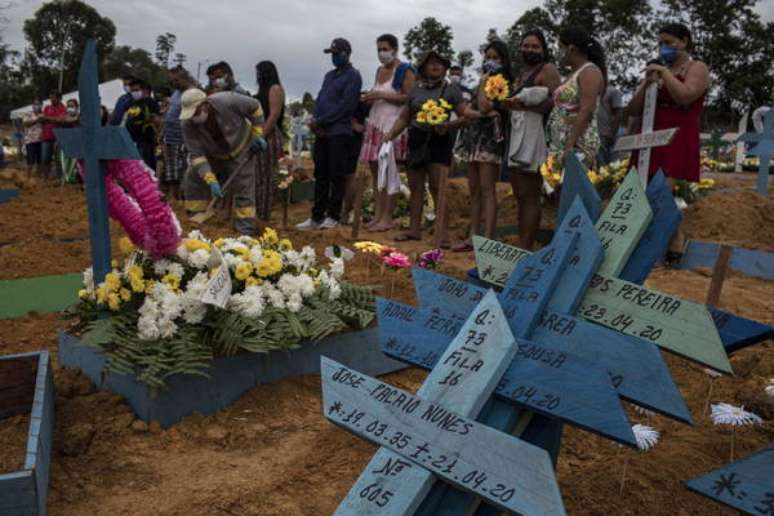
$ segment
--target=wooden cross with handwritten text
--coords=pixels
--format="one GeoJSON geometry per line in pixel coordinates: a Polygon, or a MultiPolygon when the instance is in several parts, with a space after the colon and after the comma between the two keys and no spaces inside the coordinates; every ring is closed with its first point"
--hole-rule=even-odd
{"type": "Polygon", "coordinates": [[[759,166],[756,191],[762,195],[768,197],[768,189],[770,162],[770,157],[774,155],[774,109],[770,109],[764,116],[764,124],[762,133],[752,132],[740,135],[737,141],[744,142],[758,143],[755,147],[748,151],[748,154],[754,155],[759,157],[759,166]]]}

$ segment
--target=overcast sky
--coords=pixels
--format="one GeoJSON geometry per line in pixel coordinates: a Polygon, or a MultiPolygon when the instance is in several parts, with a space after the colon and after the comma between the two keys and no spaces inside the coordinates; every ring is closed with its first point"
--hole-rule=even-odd
{"type": "MultiPolygon", "coordinates": [[[[177,35],[176,51],[188,55],[187,67],[196,75],[197,62],[225,60],[231,64],[239,81],[250,90],[255,89],[253,67],[261,59],[271,59],[276,65],[290,97],[297,97],[307,90],[316,95],[324,74],[330,67],[330,57],[321,53],[334,37],[345,36],[353,46],[352,60],[363,76],[364,87],[372,84],[377,64],[374,38],[385,32],[394,33],[401,41],[406,31],[427,16],[433,16],[453,28],[455,51],[468,48],[475,52],[490,27],[495,27],[502,33],[526,10],[541,4],[541,0],[325,0],[321,1],[307,0],[88,0],[89,4],[113,21],[117,29],[116,44],[142,48],[154,53],[156,35],[171,32],[177,35]]],[[[23,23],[44,2],[29,0],[11,0],[14,5],[3,14],[11,20],[3,34],[4,40],[18,51],[24,48],[23,23]]],[[[758,10],[768,19],[774,18],[774,0],[764,0],[758,3],[758,10]]]]}

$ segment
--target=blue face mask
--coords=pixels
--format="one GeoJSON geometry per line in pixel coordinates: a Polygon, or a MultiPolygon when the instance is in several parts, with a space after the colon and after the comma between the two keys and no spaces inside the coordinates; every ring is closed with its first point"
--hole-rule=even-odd
{"type": "Polygon", "coordinates": [[[335,53],[337,54],[332,54],[332,57],[331,57],[333,65],[338,68],[343,66],[347,64],[348,62],[348,57],[346,54],[340,53],[335,53]]]}
{"type": "Polygon", "coordinates": [[[678,50],[670,45],[664,44],[659,45],[659,56],[663,62],[669,65],[673,64],[677,60],[678,50]]]}
{"type": "Polygon", "coordinates": [[[498,71],[502,68],[502,64],[494,60],[488,60],[483,64],[484,71],[491,73],[494,73],[498,71]]]}

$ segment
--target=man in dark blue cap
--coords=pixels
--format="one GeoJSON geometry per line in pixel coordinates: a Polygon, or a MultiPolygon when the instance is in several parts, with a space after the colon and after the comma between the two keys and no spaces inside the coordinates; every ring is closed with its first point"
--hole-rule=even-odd
{"type": "Polygon", "coordinates": [[[326,74],[322,87],[317,97],[313,117],[310,126],[316,137],[314,148],[315,182],[315,199],[311,217],[295,227],[302,230],[321,229],[330,229],[338,226],[342,210],[342,203],[345,191],[345,177],[351,170],[350,159],[352,140],[352,117],[358,106],[361,91],[362,81],[360,74],[350,63],[351,45],[346,39],[336,38],[324,52],[331,55],[332,62],[335,68],[326,74]]]}

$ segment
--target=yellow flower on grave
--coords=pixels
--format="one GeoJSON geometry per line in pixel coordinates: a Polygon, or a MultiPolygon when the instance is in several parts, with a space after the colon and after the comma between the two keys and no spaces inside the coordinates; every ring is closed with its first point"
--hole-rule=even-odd
{"type": "Polygon", "coordinates": [[[119,264],[118,260],[114,259],[112,259],[111,262],[111,267],[114,269],[118,268],[119,264]]]}
{"type": "Polygon", "coordinates": [[[112,292],[108,295],[108,306],[110,310],[115,311],[119,310],[121,303],[118,293],[112,292]]]}
{"type": "Polygon", "coordinates": [[[152,280],[148,280],[145,284],[145,293],[146,295],[150,295],[152,294],[156,284],[156,282],[152,280]]]}
{"type": "Polygon", "coordinates": [[[421,111],[417,113],[416,117],[416,121],[421,124],[428,123],[428,116],[427,112],[423,111],[421,111]]]}
{"type": "Polygon", "coordinates": [[[236,247],[232,249],[232,252],[240,256],[243,260],[248,261],[249,261],[250,257],[250,249],[247,247],[236,247]]]}
{"type": "Polygon", "coordinates": [[[241,281],[245,281],[250,276],[253,271],[252,263],[248,262],[242,262],[236,265],[235,274],[236,279],[241,281]]]}
{"type": "Polygon", "coordinates": [[[199,240],[191,239],[184,239],[183,243],[184,243],[186,249],[190,252],[194,252],[198,250],[204,250],[209,251],[211,246],[207,243],[199,240]]]}
{"type": "Polygon", "coordinates": [[[105,275],[105,285],[108,291],[116,291],[121,288],[121,280],[119,274],[115,272],[111,272],[105,275]]]}
{"type": "Polygon", "coordinates": [[[175,291],[179,289],[181,279],[179,275],[174,273],[169,273],[162,277],[162,283],[167,284],[171,289],[175,291]]]}
{"type": "Polygon", "coordinates": [[[254,276],[249,276],[245,281],[247,287],[252,286],[260,286],[263,282],[264,281],[254,276]]]}
{"type": "Polygon", "coordinates": [[[262,258],[257,267],[257,275],[262,278],[274,275],[281,271],[282,265],[281,256],[276,251],[270,250],[266,250],[264,253],[262,258]]]}
{"type": "Polygon", "coordinates": [[[279,247],[281,250],[288,251],[293,249],[293,247],[292,242],[288,239],[281,239],[279,243],[279,247]]]}
{"type": "Polygon", "coordinates": [[[384,246],[378,242],[370,241],[360,241],[362,242],[357,242],[353,245],[356,249],[365,253],[381,255],[384,247],[384,246]]]}
{"type": "Polygon", "coordinates": [[[219,238],[214,241],[214,245],[219,248],[222,248],[225,243],[225,239],[223,238],[219,238]]]}
{"type": "Polygon", "coordinates": [[[273,245],[278,244],[279,240],[277,232],[272,228],[267,227],[264,231],[261,239],[261,243],[265,245],[273,245]]]}
{"type": "Polygon", "coordinates": [[[81,289],[78,293],[80,299],[87,299],[89,296],[88,291],[85,289],[81,289]]]}
{"type": "Polygon", "coordinates": [[[96,290],[96,299],[98,304],[105,304],[107,301],[107,296],[108,292],[106,288],[104,287],[98,287],[96,290]]]}
{"type": "Polygon", "coordinates": [[[124,302],[129,302],[132,296],[131,291],[125,288],[121,288],[119,292],[120,299],[124,302]]]}
{"type": "Polygon", "coordinates": [[[132,242],[127,236],[120,238],[118,243],[120,252],[124,255],[128,255],[137,249],[132,242]]]}

